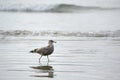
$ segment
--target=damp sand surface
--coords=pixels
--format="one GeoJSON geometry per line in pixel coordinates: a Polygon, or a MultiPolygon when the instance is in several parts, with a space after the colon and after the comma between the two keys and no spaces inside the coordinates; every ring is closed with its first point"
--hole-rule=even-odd
{"type": "Polygon", "coordinates": [[[74,41],[68,40],[57,40],[57,42],[55,45],[55,50],[53,54],[51,55],[50,56],[50,60],[49,64],[47,61],[47,57],[43,57],[41,60],[41,63],[38,62],[38,60],[40,56],[37,54],[29,53],[30,50],[35,48],[40,47],[47,45],[47,40],[1,40],[0,43],[0,80],[120,80],[120,69],[119,71],[120,65],[120,41],[111,39],[109,40],[103,40],[97,39],[99,40],[72,40],[74,41]]]}

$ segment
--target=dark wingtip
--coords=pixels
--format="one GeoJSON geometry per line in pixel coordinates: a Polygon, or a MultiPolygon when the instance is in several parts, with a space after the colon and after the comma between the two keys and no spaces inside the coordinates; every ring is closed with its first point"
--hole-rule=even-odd
{"type": "Polygon", "coordinates": [[[33,53],[33,49],[32,51],[28,51],[31,53],[33,53]]]}

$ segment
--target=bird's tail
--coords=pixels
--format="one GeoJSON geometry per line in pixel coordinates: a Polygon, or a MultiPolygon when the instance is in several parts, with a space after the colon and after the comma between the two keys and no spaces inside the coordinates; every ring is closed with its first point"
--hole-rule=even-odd
{"type": "Polygon", "coordinates": [[[35,53],[37,49],[33,49],[35,50],[31,50],[30,53],[35,53]]]}
{"type": "Polygon", "coordinates": [[[35,50],[32,50],[28,52],[32,53],[35,52],[33,51],[35,50]]]}

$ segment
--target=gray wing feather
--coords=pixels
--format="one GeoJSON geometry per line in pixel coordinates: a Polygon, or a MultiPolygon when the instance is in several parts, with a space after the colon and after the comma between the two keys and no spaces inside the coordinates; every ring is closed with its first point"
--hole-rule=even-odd
{"type": "Polygon", "coordinates": [[[45,54],[49,54],[53,52],[53,49],[48,46],[46,46],[48,47],[38,48],[36,52],[40,54],[47,55],[45,54]]]}

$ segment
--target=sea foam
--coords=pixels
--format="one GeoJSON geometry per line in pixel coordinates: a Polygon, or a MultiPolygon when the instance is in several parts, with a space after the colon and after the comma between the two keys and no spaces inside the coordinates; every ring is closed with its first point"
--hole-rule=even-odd
{"type": "Polygon", "coordinates": [[[21,30],[0,30],[0,36],[7,36],[5,37],[10,36],[16,36],[14,37],[23,36],[57,36],[72,37],[120,37],[120,30],[112,31],[106,31],[92,32],[73,32],[59,31],[35,31],[21,30]]]}

